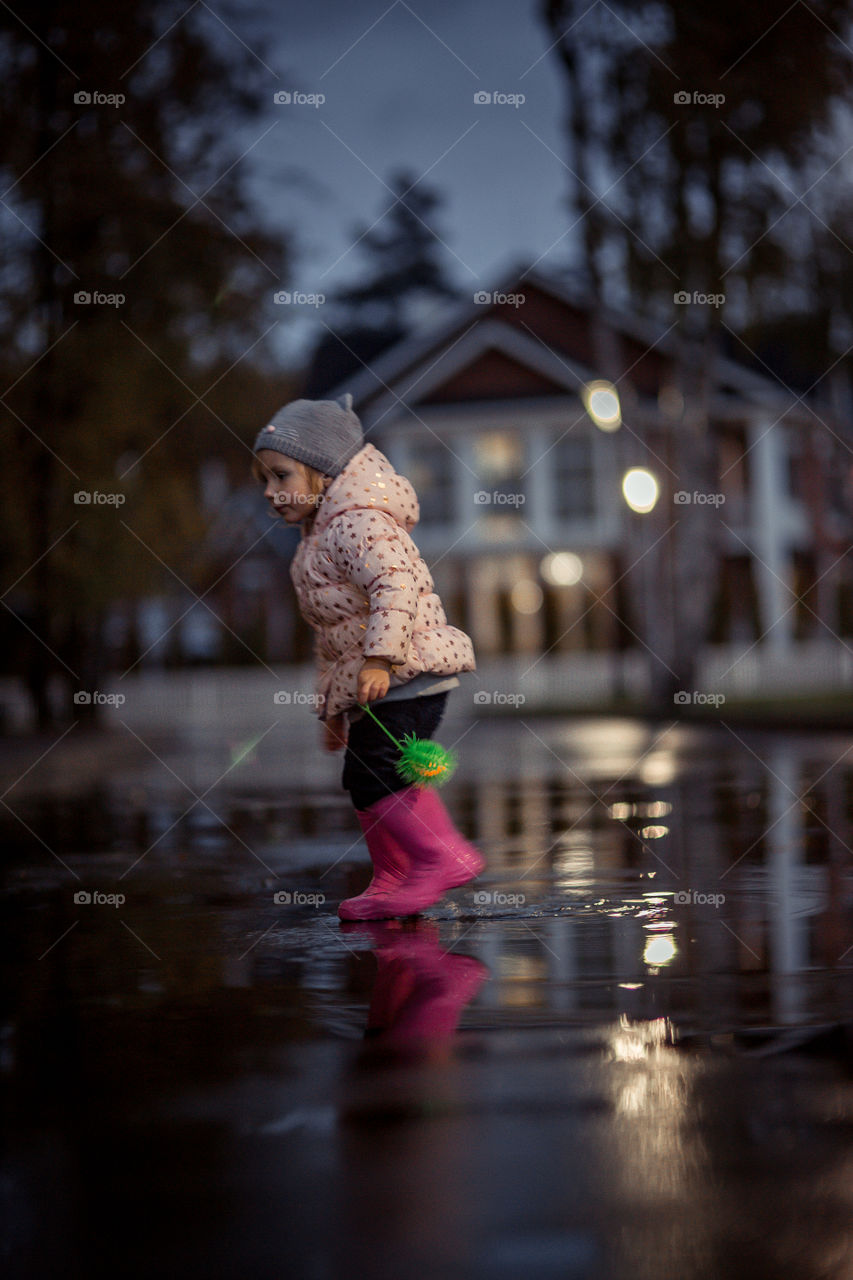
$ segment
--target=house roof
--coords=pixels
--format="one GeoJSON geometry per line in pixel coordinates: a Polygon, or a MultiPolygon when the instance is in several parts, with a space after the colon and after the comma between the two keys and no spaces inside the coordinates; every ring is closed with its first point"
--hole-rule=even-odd
{"type": "MultiPolygon", "coordinates": [[[[403,339],[330,392],[330,398],[350,392],[367,431],[406,405],[454,401],[454,386],[465,370],[477,385],[476,369],[488,352],[515,366],[519,373],[516,395],[550,394],[574,392],[584,383],[604,375],[616,383],[626,378],[641,395],[656,395],[663,373],[678,358],[680,340],[676,319],[667,326],[635,314],[598,307],[599,330],[614,336],[623,354],[608,374],[596,357],[591,296],[574,282],[518,266],[505,274],[494,289],[485,292],[493,299],[485,306],[472,299],[441,310],[435,323],[403,339]],[[521,306],[501,299],[517,299],[522,294],[526,300],[521,306]]],[[[780,416],[797,408],[801,401],[775,380],[720,354],[715,363],[715,391],[718,396],[733,397],[753,407],[769,409],[780,416]]],[[[496,385],[494,398],[512,398],[505,386],[496,385]]],[[[491,369],[502,368],[492,359],[491,369]]]]}

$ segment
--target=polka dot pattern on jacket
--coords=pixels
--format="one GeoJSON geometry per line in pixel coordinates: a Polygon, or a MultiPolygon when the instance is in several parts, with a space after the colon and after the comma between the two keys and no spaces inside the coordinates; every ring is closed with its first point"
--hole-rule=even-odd
{"type": "Polygon", "coordinates": [[[326,719],[356,704],[357,675],[366,657],[387,657],[392,663],[391,686],[397,686],[424,672],[447,675],[475,670],[474,648],[468,635],[449,624],[427,566],[410,535],[419,517],[418,499],[409,481],[397,473],[383,453],[368,443],[330,485],[312,527],[304,532],[290,569],[301,612],[315,632],[315,654],[318,666],[317,691],[321,696],[320,714],[326,719]]]}

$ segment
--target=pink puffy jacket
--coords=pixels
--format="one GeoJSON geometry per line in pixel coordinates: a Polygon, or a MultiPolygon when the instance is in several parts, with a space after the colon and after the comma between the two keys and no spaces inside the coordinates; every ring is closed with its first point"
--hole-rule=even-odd
{"type": "Polygon", "coordinates": [[[413,487],[372,444],[364,446],[330,485],[311,529],[304,533],[291,565],[291,574],[302,614],[315,631],[320,719],[326,720],[357,703],[357,676],[366,657],[385,657],[392,662],[391,687],[399,686],[423,672],[448,675],[476,669],[471,638],[448,624],[428,568],[408,532],[416,525],[420,509],[413,487]]]}

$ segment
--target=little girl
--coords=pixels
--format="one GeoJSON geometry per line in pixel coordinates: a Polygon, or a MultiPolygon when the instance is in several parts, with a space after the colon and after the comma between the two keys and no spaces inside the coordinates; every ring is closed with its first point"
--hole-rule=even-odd
{"type": "Polygon", "coordinates": [[[457,831],[434,789],[406,784],[395,770],[399,750],[359,704],[382,701],[374,712],[398,740],[407,733],[430,739],[441,720],[449,690],[458,685],[458,674],[475,669],[473,646],[466,634],[448,625],[427,566],[409,535],[420,514],[414,489],[373,445],[364,443],[361,425],[348,394],[339,401],[298,400],[281,409],[256,438],[254,472],[277,516],[301,528],[302,537],[290,570],[302,614],[315,631],[320,719],[324,722],[326,747],[334,751],[346,746],[341,785],[350,793],[373,865],[372,882],[361,895],[341,902],[337,914],[346,921],[416,914],[439,900],[445,892],[476,877],[485,865],[480,853],[457,831]]]}

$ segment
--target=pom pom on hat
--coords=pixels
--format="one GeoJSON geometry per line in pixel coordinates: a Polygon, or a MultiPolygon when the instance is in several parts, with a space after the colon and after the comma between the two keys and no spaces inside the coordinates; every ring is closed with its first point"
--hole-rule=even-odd
{"type": "Polygon", "coordinates": [[[316,401],[301,399],[290,403],[277,412],[266,427],[259,432],[254,444],[254,453],[267,448],[302,462],[326,475],[338,476],[364,444],[361,422],[352,409],[352,395],[348,392],[338,400],[316,401]]]}

